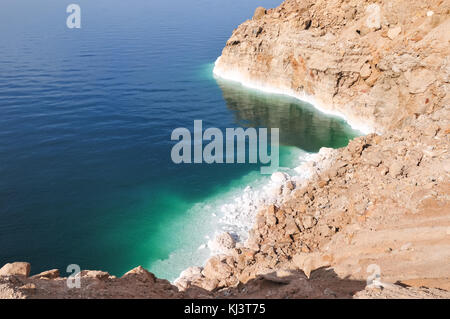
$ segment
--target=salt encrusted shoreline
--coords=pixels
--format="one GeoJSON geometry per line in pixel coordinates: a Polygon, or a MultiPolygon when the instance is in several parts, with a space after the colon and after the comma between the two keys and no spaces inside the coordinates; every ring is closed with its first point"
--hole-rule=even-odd
{"type": "MultiPolygon", "coordinates": [[[[222,215],[220,222],[229,225],[229,232],[216,233],[214,238],[208,241],[207,245],[200,247],[210,249],[211,256],[229,253],[230,248],[247,246],[248,233],[254,226],[256,214],[262,209],[270,205],[280,206],[289,196],[293,189],[306,186],[309,180],[330,167],[334,159],[335,150],[328,148],[323,148],[317,153],[307,154],[301,157],[303,164],[294,168],[296,175],[292,175],[282,172],[277,172],[272,175],[268,184],[261,188],[254,189],[250,186],[246,187],[243,195],[235,198],[233,203],[223,205],[220,209],[222,215]],[[236,227],[241,231],[235,232],[236,227]],[[242,233],[243,228],[246,233],[242,233]]],[[[318,110],[328,115],[335,116],[348,121],[344,114],[323,107],[312,97],[306,94],[300,95],[291,90],[283,90],[261,84],[257,84],[248,79],[244,79],[238,72],[225,70],[218,65],[219,57],[216,61],[213,71],[214,75],[226,80],[237,82],[246,87],[269,93],[289,96],[311,104],[318,110]]],[[[189,281],[201,271],[203,267],[193,266],[182,272],[178,278],[173,281],[178,287],[185,287],[184,283],[189,281]]],[[[346,122],[354,129],[366,134],[373,133],[372,129],[361,122],[346,122]]]]}
{"type": "Polygon", "coordinates": [[[311,104],[314,108],[323,113],[329,115],[341,118],[349,124],[354,129],[364,134],[369,134],[375,132],[375,129],[362,121],[344,114],[344,113],[334,110],[333,110],[326,106],[316,98],[303,92],[301,94],[289,88],[279,88],[267,85],[263,82],[258,82],[247,77],[237,70],[228,69],[223,65],[220,64],[220,56],[215,62],[215,66],[213,70],[213,74],[223,79],[239,83],[244,86],[253,89],[272,94],[277,94],[292,97],[304,102],[311,104]]]}
{"type": "MultiPolygon", "coordinates": [[[[414,1],[405,11],[400,3],[373,3],[369,1],[349,1],[344,8],[335,8],[335,4],[325,1],[299,1],[287,0],[277,8],[268,10],[260,7],[255,12],[253,19],[246,21],[234,30],[221,55],[215,62],[214,73],[218,77],[240,83],[244,86],[271,93],[287,95],[310,103],[320,111],[343,118],[354,128],[366,134],[374,132],[381,133],[413,123],[419,114],[429,113],[446,103],[446,87],[438,82],[448,82],[445,56],[446,48],[442,43],[447,39],[441,33],[448,21],[441,20],[449,11],[430,3],[433,8],[425,8],[414,1]],[[433,61],[424,64],[420,59],[424,60],[433,55],[433,61]],[[414,37],[413,44],[407,43],[408,37],[414,37]],[[436,77],[433,72],[441,71],[442,76],[436,77]],[[422,40],[421,49],[414,43],[422,40]],[[411,19],[410,12],[415,13],[415,18],[411,19]],[[414,59],[408,52],[415,54],[414,59]],[[378,50],[384,51],[381,56],[378,50]],[[401,27],[393,25],[401,23],[401,27]]],[[[226,268],[234,262],[222,256],[208,261],[207,269],[191,268],[177,280],[177,285],[182,288],[187,287],[190,280],[199,282],[202,276],[214,279],[217,266],[226,268]]],[[[280,181],[279,185],[274,184],[273,193],[279,196],[271,207],[280,207],[289,200],[287,183],[292,183],[291,188],[297,187],[290,176],[273,175],[272,183],[280,181]]],[[[223,235],[213,245],[216,251],[224,253],[235,247],[231,236],[223,235]]],[[[257,214],[245,212],[245,217],[253,222],[257,214]]],[[[323,165],[325,171],[334,160],[330,159],[329,165],[324,165],[319,161],[315,162],[317,166],[323,165]]],[[[252,194],[245,194],[241,199],[246,202],[252,194]]],[[[210,281],[201,283],[206,287],[215,285],[210,281]]],[[[314,179],[304,179],[305,185],[314,179]]],[[[233,285],[226,281],[218,285],[233,285]]],[[[246,245],[237,244],[238,250],[246,245]]],[[[393,167],[394,172],[400,169],[393,167]]]]}
{"type": "MultiPolygon", "coordinates": [[[[290,198],[292,191],[305,187],[311,181],[318,177],[319,174],[330,168],[334,161],[337,153],[335,149],[322,147],[318,153],[309,153],[302,157],[303,163],[293,169],[297,175],[292,175],[282,172],[277,172],[273,173],[268,184],[259,189],[253,189],[249,186],[246,187],[243,195],[235,198],[235,203],[226,204],[221,207],[222,215],[221,222],[230,225],[232,230],[236,226],[241,229],[245,229],[246,233],[225,232],[216,234],[216,237],[208,242],[207,247],[211,252],[211,257],[231,254],[231,250],[235,248],[248,248],[249,232],[254,228],[257,214],[263,209],[271,205],[281,206],[286,201],[290,198]]],[[[183,290],[187,288],[189,283],[196,280],[201,274],[203,270],[203,266],[193,266],[181,272],[180,276],[172,282],[180,289],[183,290]]]]}
{"type": "MultiPolygon", "coordinates": [[[[299,156],[302,164],[290,170],[295,174],[278,171],[272,174],[267,184],[254,188],[248,185],[246,186],[242,195],[234,198],[232,202],[219,207],[222,214],[219,223],[230,225],[229,231],[233,233],[233,226],[237,226],[238,232],[230,234],[238,240],[238,244],[243,243],[248,239],[248,232],[254,227],[255,217],[258,211],[269,205],[281,205],[290,195],[293,189],[306,185],[311,177],[330,166],[333,158],[334,150],[330,148],[323,148],[317,153],[310,153],[299,156]],[[238,230],[243,230],[244,232],[238,230]]],[[[214,254],[223,253],[226,247],[221,247],[220,243],[213,240],[208,243],[208,246],[214,254]]]]}
{"type": "MultiPolygon", "coordinates": [[[[227,224],[229,231],[216,233],[214,238],[210,239],[207,244],[198,248],[208,248],[211,252],[210,257],[222,254],[227,254],[232,247],[245,247],[248,234],[254,226],[256,214],[262,209],[270,205],[281,205],[295,188],[305,186],[312,177],[317,176],[320,172],[329,168],[332,163],[335,150],[328,148],[323,148],[317,153],[306,154],[299,158],[304,164],[291,169],[297,173],[292,176],[283,172],[277,172],[272,175],[268,184],[254,190],[249,184],[245,189],[243,195],[234,198],[234,202],[221,206],[220,211],[223,215],[218,223],[227,224]]],[[[220,56],[216,61],[213,71],[214,75],[226,80],[237,82],[246,87],[268,93],[286,95],[311,104],[319,111],[326,114],[348,120],[342,113],[328,110],[320,106],[314,98],[305,94],[301,96],[290,90],[283,90],[263,85],[258,85],[249,80],[245,80],[236,72],[229,72],[217,66],[220,56]]],[[[184,287],[183,282],[187,282],[200,271],[203,267],[193,266],[182,272],[179,277],[172,282],[180,287],[184,287]]],[[[347,122],[354,129],[366,134],[372,133],[372,129],[360,123],[352,122],[347,122]]]]}

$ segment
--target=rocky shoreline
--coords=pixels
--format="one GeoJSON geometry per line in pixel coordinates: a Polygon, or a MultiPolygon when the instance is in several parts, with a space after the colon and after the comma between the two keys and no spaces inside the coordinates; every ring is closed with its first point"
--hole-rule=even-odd
{"type": "MultiPolygon", "coordinates": [[[[447,58],[449,38],[441,33],[448,23],[448,2],[407,5],[403,2],[374,4],[369,1],[347,1],[342,11],[337,1],[285,1],[280,7],[273,9],[257,8],[253,19],[245,22],[234,31],[214,69],[216,75],[261,90],[289,95],[310,101],[321,110],[343,116],[355,127],[366,132],[374,131],[385,132],[385,136],[368,135],[361,140],[373,137],[378,142],[388,140],[399,147],[398,153],[408,156],[403,163],[384,158],[393,154],[383,149],[375,151],[368,160],[375,167],[380,167],[381,174],[395,179],[408,174],[408,160],[419,166],[423,157],[432,146],[432,141],[427,141],[414,151],[411,143],[401,143],[391,138],[394,133],[409,141],[416,131],[433,136],[441,130],[448,128],[448,85],[449,67],[447,58]]],[[[296,199],[289,199],[288,193],[308,188],[303,184],[288,179],[279,191],[280,203],[269,206],[270,213],[259,213],[256,218],[256,225],[244,247],[238,247],[231,254],[214,257],[206,265],[204,269],[196,267],[186,271],[176,283],[182,290],[193,284],[207,289],[230,286],[281,267],[279,257],[293,261],[296,253],[308,254],[296,259],[310,259],[311,248],[318,248],[317,241],[308,246],[305,233],[315,228],[321,213],[320,206],[308,214],[303,203],[299,214],[286,217],[286,211],[278,210],[296,199]],[[255,258],[259,252],[266,253],[255,263],[260,269],[247,272],[244,276],[231,265],[247,254],[255,258]],[[273,243],[278,240],[303,244],[278,253],[273,243]],[[268,226],[274,228],[274,234],[263,229],[268,226]],[[280,218],[288,223],[279,225],[280,218]]],[[[340,151],[330,152],[318,161],[312,161],[300,169],[326,162],[321,168],[307,174],[313,177],[311,182],[305,179],[305,183],[313,184],[322,172],[335,165],[331,174],[333,178],[341,170],[346,171],[348,163],[339,158],[340,151]]],[[[333,226],[320,225],[319,236],[322,240],[342,231],[343,225],[333,226]]],[[[362,195],[354,204],[363,214],[375,204],[362,195]]],[[[376,174],[371,181],[377,187],[382,187],[389,181],[377,180],[376,174]]],[[[418,203],[412,203],[405,198],[402,204],[416,211],[418,203]]],[[[441,154],[448,154],[448,142],[444,140],[441,154]]],[[[444,169],[440,182],[447,182],[448,171],[444,169]]],[[[348,207],[343,206],[341,213],[348,219],[348,207]]],[[[442,157],[440,162],[445,168],[449,157],[442,157]]],[[[351,148],[360,138],[349,144],[347,152],[354,153],[351,148]]],[[[450,276],[450,269],[444,264],[444,275],[450,276]]],[[[326,177],[319,186],[327,185],[331,177],[326,177]]],[[[345,193],[339,198],[332,199],[346,202],[345,193]]],[[[332,203],[331,199],[321,199],[326,204],[332,203]]],[[[290,206],[289,213],[299,208],[290,206]]],[[[356,185],[366,187],[358,179],[356,185]]],[[[313,197],[320,193],[316,188],[313,197]]],[[[304,269],[308,274],[312,269],[304,269]]],[[[230,249],[235,247],[228,242],[230,249]]]]}
{"type": "Polygon", "coordinates": [[[256,223],[244,248],[233,248],[230,255],[221,255],[211,258],[203,269],[192,271],[178,286],[184,289],[195,286],[210,290],[237,286],[263,276],[274,273],[289,274],[300,269],[308,278],[316,270],[329,266],[340,277],[364,282],[368,277],[367,268],[374,263],[380,268],[380,275],[383,282],[391,284],[398,282],[434,282],[432,288],[449,289],[450,259],[450,239],[449,192],[448,119],[444,123],[425,118],[418,121],[420,125],[404,130],[398,130],[386,136],[370,135],[353,140],[348,147],[336,151],[330,167],[317,173],[305,186],[294,188],[290,197],[279,206],[272,205],[261,211],[256,218],[256,223]],[[428,129],[437,124],[434,131],[428,129]]]}
{"type": "Polygon", "coordinates": [[[367,132],[385,132],[406,123],[413,122],[418,114],[429,114],[449,103],[447,91],[449,61],[447,57],[449,36],[448,1],[430,1],[426,3],[415,1],[347,1],[304,1],[287,0],[275,9],[258,8],[253,18],[240,25],[233,33],[216,64],[214,72],[222,77],[238,81],[247,85],[277,93],[282,93],[306,99],[311,98],[315,106],[332,113],[343,115],[349,123],[367,132]]]}
{"type": "MultiPolygon", "coordinates": [[[[261,189],[254,190],[247,186],[242,196],[235,199],[240,202],[237,206],[232,204],[224,206],[232,206],[230,210],[228,207],[222,207],[225,211],[225,216],[222,218],[231,224],[242,223],[249,224],[248,233],[243,236],[236,237],[236,234],[227,232],[220,233],[212,240],[207,245],[213,255],[222,256],[232,255],[236,254],[236,250],[248,249],[254,246],[254,239],[253,235],[254,227],[260,212],[268,207],[279,207],[283,205],[291,199],[295,190],[307,186],[309,182],[322,172],[330,168],[337,155],[337,150],[326,148],[322,148],[318,153],[308,154],[303,158],[304,163],[292,170],[296,172],[295,176],[284,172],[279,172],[273,173],[268,183],[261,189]],[[235,210],[240,210],[237,217],[235,210]]],[[[204,288],[211,289],[214,285],[209,283],[203,273],[204,267],[195,266],[187,269],[181,273],[174,283],[180,290],[185,290],[194,283],[204,288]],[[207,282],[206,284],[199,284],[199,280],[203,280],[207,282]]]]}
{"type": "Polygon", "coordinates": [[[368,132],[380,132],[353,139],[347,147],[336,150],[324,150],[298,169],[305,175],[298,179],[279,173],[272,176],[274,202],[247,216],[254,219],[254,224],[245,243],[236,244],[231,234],[222,234],[215,242],[221,254],[210,258],[204,267],[192,267],[185,271],[173,286],[139,267],[118,278],[101,271],[82,271],[80,289],[68,289],[64,278],[55,270],[29,277],[30,265],[26,263],[9,264],[0,269],[0,298],[446,298],[450,298],[450,116],[448,91],[450,83],[449,47],[450,1],[362,1],[286,0],[276,9],[257,8],[254,18],[245,22],[234,31],[216,64],[215,73],[253,87],[303,98],[311,97],[319,108],[332,113],[341,114],[354,126],[368,132]]]}

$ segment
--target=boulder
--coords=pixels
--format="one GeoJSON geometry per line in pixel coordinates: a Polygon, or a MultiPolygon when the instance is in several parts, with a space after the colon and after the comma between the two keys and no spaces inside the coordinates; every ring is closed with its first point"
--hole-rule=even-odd
{"type": "Polygon", "coordinates": [[[203,268],[199,267],[189,267],[180,274],[179,278],[177,278],[174,282],[175,286],[176,286],[180,289],[178,290],[184,291],[188,288],[190,287],[191,283],[198,281],[200,281],[203,277],[201,273],[203,268]]]}
{"type": "Polygon", "coordinates": [[[60,275],[60,273],[58,269],[55,269],[51,270],[45,271],[31,277],[31,278],[40,279],[54,279],[59,277],[60,275]]]}
{"type": "Polygon", "coordinates": [[[232,274],[232,268],[227,264],[221,261],[221,259],[217,256],[210,258],[207,262],[202,272],[203,276],[207,278],[208,279],[217,279],[219,280],[227,278],[231,276],[232,274]]]}
{"type": "Polygon", "coordinates": [[[142,282],[154,282],[156,281],[156,277],[151,273],[145,269],[141,266],[139,266],[135,268],[124,274],[121,278],[124,279],[129,279],[134,278],[142,282]]]}
{"type": "Polygon", "coordinates": [[[224,253],[236,247],[236,243],[234,239],[230,233],[226,232],[223,233],[215,237],[214,241],[210,242],[209,247],[213,252],[222,252],[224,253]]]}
{"type": "Polygon", "coordinates": [[[259,19],[265,15],[267,11],[266,10],[264,7],[257,7],[254,14],[253,18],[254,20],[259,19]]]}
{"type": "Polygon", "coordinates": [[[216,279],[204,279],[200,281],[198,283],[200,287],[206,290],[211,291],[217,288],[219,284],[219,281],[216,279]]]}
{"type": "Polygon", "coordinates": [[[192,266],[194,267],[190,267],[185,270],[180,274],[180,278],[186,278],[192,280],[200,279],[202,276],[201,271],[202,273],[202,268],[200,267],[192,266]]]}
{"type": "Polygon", "coordinates": [[[28,277],[30,273],[31,266],[30,263],[24,262],[16,262],[12,263],[8,263],[3,266],[0,270],[0,276],[9,276],[16,275],[28,277]]]}
{"type": "Polygon", "coordinates": [[[287,219],[286,217],[286,224],[285,231],[287,235],[292,235],[300,232],[297,225],[294,219],[290,215],[287,219]]]}

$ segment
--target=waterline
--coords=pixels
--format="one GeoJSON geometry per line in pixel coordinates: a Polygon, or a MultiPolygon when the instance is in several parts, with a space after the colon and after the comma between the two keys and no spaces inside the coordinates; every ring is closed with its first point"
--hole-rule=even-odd
{"type": "Polygon", "coordinates": [[[223,79],[235,82],[237,82],[246,87],[271,94],[275,94],[289,96],[310,104],[316,108],[319,111],[327,115],[337,117],[342,119],[350,125],[355,130],[365,135],[375,132],[373,128],[365,124],[360,121],[352,120],[340,112],[330,110],[322,105],[313,97],[305,93],[299,94],[290,89],[282,89],[273,87],[256,82],[244,77],[238,70],[228,70],[220,69],[217,65],[221,58],[220,56],[216,61],[213,71],[214,75],[223,79]]]}
{"type": "MultiPolygon", "coordinates": [[[[214,246],[215,237],[225,232],[232,234],[240,243],[245,243],[249,232],[253,227],[255,217],[259,210],[266,205],[274,204],[279,201],[278,190],[282,185],[279,181],[273,182],[270,176],[261,175],[258,170],[254,170],[222,187],[208,198],[194,205],[184,214],[168,225],[166,231],[171,234],[174,240],[180,240],[181,245],[165,259],[155,261],[149,266],[149,270],[158,276],[173,281],[187,268],[193,266],[203,266],[207,259],[220,252],[214,246]]],[[[300,166],[310,154],[295,147],[281,146],[282,157],[281,162],[292,167],[300,166]]],[[[285,172],[293,176],[299,174],[293,169],[285,172]]]]}
{"type": "Polygon", "coordinates": [[[181,215],[163,227],[167,235],[160,236],[178,244],[165,258],[151,262],[146,266],[159,277],[173,281],[185,270],[192,266],[203,266],[209,257],[221,252],[215,244],[215,237],[227,231],[242,244],[245,244],[249,232],[253,227],[256,214],[262,207],[272,204],[280,204],[284,198],[283,187],[289,179],[300,188],[309,177],[307,170],[301,164],[308,161],[317,159],[317,155],[322,147],[335,148],[345,146],[350,138],[360,134],[351,129],[342,119],[322,115],[314,108],[296,97],[292,99],[284,94],[269,94],[248,89],[247,86],[233,84],[237,82],[221,81],[221,77],[213,77],[213,68],[211,64],[210,73],[211,80],[215,79],[221,90],[228,109],[234,113],[236,125],[243,127],[280,127],[280,166],[291,168],[276,174],[274,179],[270,176],[262,176],[257,167],[240,177],[235,178],[215,189],[207,196],[194,203],[181,215]]]}

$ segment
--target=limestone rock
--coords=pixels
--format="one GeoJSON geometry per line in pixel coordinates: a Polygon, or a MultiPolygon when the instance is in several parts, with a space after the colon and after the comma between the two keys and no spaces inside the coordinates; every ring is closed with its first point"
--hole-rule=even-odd
{"type": "Polygon", "coordinates": [[[435,74],[431,71],[424,68],[414,69],[416,70],[405,72],[405,76],[408,82],[409,92],[413,94],[421,93],[425,92],[428,87],[436,80],[435,74]]]}
{"type": "Polygon", "coordinates": [[[206,278],[206,279],[201,281],[200,283],[200,287],[208,291],[212,291],[218,287],[219,283],[220,282],[216,279],[212,279],[206,278]]]}
{"type": "Polygon", "coordinates": [[[36,290],[36,285],[33,283],[28,283],[20,287],[19,288],[19,289],[26,290],[32,293],[36,290]]]}
{"type": "Polygon", "coordinates": [[[80,272],[80,276],[82,277],[93,278],[101,280],[105,280],[109,278],[110,274],[106,272],[102,271],[86,270],[84,270],[80,272]]]}
{"type": "Polygon", "coordinates": [[[298,233],[299,231],[298,227],[295,221],[292,217],[289,216],[289,218],[286,218],[286,224],[285,231],[287,235],[292,235],[298,233]]]}
{"type": "Polygon", "coordinates": [[[190,267],[182,272],[179,277],[174,282],[175,286],[176,286],[182,291],[184,291],[189,288],[192,283],[195,283],[201,281],[203,277],[202,272],[202,268],[193,266],[194,267],[190,267]]]}
{"type": "Polygon", "coordinates": [[[224,253],[234,248],[235,248],[236,244],[235,240],[230,233],[226,232],[225,232],[216,236],[214,240],[208,245],[209,247],[213,252],[224,253]]]}
{"type": "Polygon", "coordinates": [[[253,19],[255,20],[259,19],[265,15],[266,15],[266,9],[263,7],[257,7],[254,14],[253,19]]]}
{"type": "Polygon", "coordinates": [[[330,266],[330,261],[318,253],[298,253],[293,257],[292,261],[294,266],[303,271],[308,278],[309,278],[312,271],[322,267],[326,267],[330,266]]]}
{"type": "Polygon", "coordinates": [[[31,278],[44,279],[54,279],[59,277],[60,275],[60,273],[58,269],[54,269],[46,271],[45,271],[31,277],[31,278]]]}
{"type": "Polygon", "coordinates": [[[389,168],[389,174],[393,177],[395,178],[402,175],[403,174],[404,166],[402,163],[398,162],[394,162],[389,168]]]}
{"type": "Polygon", "coordinates": [[[28,277],[30,273],[31,266],[29,263],[25,262],[16,262],[12,263],[8,263],[3,266],[0,270],[0,276],[7,276],[16,275],[28,277]]]}
{"type": "Polygon", "coordinates": [[[222,279],[230,277],[232,274],[232,269],[229,265],[224,262],[217,256],[210,258],[207,262],[202,272],[203,276],[207,278],[208,279],[222,279]]]}
{"type": "Polygon", "coordinates": [[[124,274],[121,278],[124,279],[130,279],[134,278],[140,281],[145,282],[155,282],[156,278],[153,274],[148,271],[141,266],[139,266],[135,268],[124,274]]]}
{"type": "Polygon", "coordinates": [[[302,217],[302,224],[305,229],[309,229],[313,227],[317,222],[315,218],[313,216],[309,215],[306,215],[302,217]]]}
{"type": "Polygon", "coordinates": [[[388,30],[387,35],[391,40],[393,40],[400,34],[402,30],[401,26],[396,26],[398,27],[391,28],[388,30]]]}
{"type": "Polygon", "coordinates": [[[364,64],[360,71],[360,74],[363,79],[368,79],[371,74],[372,73],[370,64],[366,63],[367,64],[364,64]]]}

